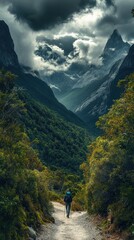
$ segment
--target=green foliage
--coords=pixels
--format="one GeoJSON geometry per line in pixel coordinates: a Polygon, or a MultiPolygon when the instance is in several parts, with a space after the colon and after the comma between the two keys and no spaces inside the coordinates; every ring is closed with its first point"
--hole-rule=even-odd
{"type": "Polygon", "coordinates": [[[82,162],[86,159],[87,148],[87,144],[89,141],[89,136],[86,130],[79,127],[71,123],[66,121],[59,115],[55,112],[49,109],[44,105],[39,104],[23,91],[20,93],[20,97],[25,104],[26,111],[21,114],[21,120],[30,139],[34,148],[38,150],[40,158],[45,165],[49,167],[53,170],[62,169],[69,172],[79,172],[79,167],[82,162]]]}
{"type": "Polygon", "coordinates": [[[41,161],[50,169],[49,173],[48,182],[48,186],[50,193],[51,200],[62,199],[67,189],[70,188],[73,193],[73,196],[75,196],[79,190],[79,185],[83,178],[82,173],[79,168],[81,163],[86,160],[87,146],[89,142],[89,136],[86,130],[71,123],[66,121],[59,115],[55,112],[49,109],[44,105],[42,105],[31,98],[25,91],[21,91],[19,94],[20,99],[25,103],[25,107],[26,111],[20,114],[21,116],[21,121],[31,141],[32,145],[34,149],[38,150],[41,161]]]}
{"type": "Polygon", "coordinates": [[[102,116],[97,124],[104,132],[103,136],[97,138],[95,142],[92,143],[89,149],[90,153],[88,157],[88,163],[83,167],[86,179],[88,179],[87,188],[87,199],[88,211],[91,212],[98,213],[102,215],[107,215],[107,212],[110,210],[112,214],[114,226],[123,229],[131,227],[131,226],[134,221],[134,153],[133,149],[134,143],[134,113],[133,109],[134,103],[134,74],[128,76],[125,80],[120,82],[120,86],[123,84],[125,88],[125,92],[119,100],[117,100],[106,115],[102,116]]]}
{"type": "Polygon", "coordinates": [[[52,171],[49,172],[48,187],[50,192],[50,196],[51,200],[56,201],[63,202],[64,196],[67,189],[70,189],[72,193],[73,199],[75,203],[75,206],[77,203],[77,207],[79,203],[79,209],[80,209],[84,208],[85,204],[85,193],[84,189],[85,185],[83,183],[83,179],[82,175],[78,174],[70,173],[67,172],[62,169],[58,170],[52,171]]]}
{"type": "Polygon", "coordinates": [[[28,230],[27,226],[37,227],[45,221],[49,221],[53,220],[50,215],[49,194],[51,198],[57,198],[57,192],[63,199],[63,193],[70,187],[74,196],[78,194],[78,192],[81,188],[80,184],[82,173],[79,178],[76,174],[80,174],[79,166],[86,157],[87,148],[86,147],[89,137],[85,130],[71,123],[66,121],[55,112],[35,101],[23,91],[18,91],[18,88],[14,86],[15,76],[8,72],[0,71],[0,105],[1,109],[0,116],[0,188],[1,192],[0,205],[0,239],[12,239],[16,240],[29,238],[27,234],[28,230]],[[50,166],[51,170],[46,169],[39,160],[37,150],[42,161],[45,165],[50,166]]]}
{"type": "Polygon", "coordinates": [[[26,134],[21,127],[18,122],[20,118],[20,109],[23,109],[24,105],[22,101],[19,99],[16,88],[14,88],[14,77],[11,73],[2,71],[4,72],[0,72],[0,109],[1,107],[0,116],[0,194],[0,239],[7,240],[19,240],[28,239],[27,230],[27,226],[33,225],[32,226],[36,227],[48,219],[50,219],[49,208],[49,201],[47,187],[47,179],[46,177],[47,173],[47,169],[43,166],[34,150],[32,148],[28,138],[26,134]]]}

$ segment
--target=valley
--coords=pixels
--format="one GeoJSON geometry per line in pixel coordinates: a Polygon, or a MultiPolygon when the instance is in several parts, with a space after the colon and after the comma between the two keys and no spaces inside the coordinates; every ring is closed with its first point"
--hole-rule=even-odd
{"type": "MultiPolygon", "coordinates": [[[[123,40],[118,30],[114,30],[113,32],[107,41],[103,51],[98,60],[101,60],[101,64],[97,66],[92,64],[85,69],[83,64],[83,69],[77,67],[72,73],[71,67],[64,73],[56,73],[51,76],[46,78],[42,76],[43,80],[47,82],[51,86],[54,93],[58,100],[70,110],[74,112],[78,116],[85,122],[92,135],[96,135],[98,131],[95,124],[99,117],[107,112],[109,108],[112,104],[115,99],[119,98],[121,91],[117,87],[117,83],[118,81],[134,71],[133,62],[131,59],[131,55],[133,55],[133,47],[130,48],[129,44],[123,40]],[[126,60],[129,67],[125,66],[126,60]]],[[[73,50],[71,49],[69,54],[74,55],[73,50]]],[[[38,53],[43,59],[43,55],[38,52],[38,53]]],[[[43,50],[43,41],[42,43],[42,52],[43,50]]],[[[44,47],[45,45],[45,39],[44,41],[44,47]]]]}
{"type": "Polygon", "coordinates": [[[134,98],[134,60],[133,9],[131,18],[132,0],[127,3],[111,1],[90,0],[80,1],[53,1],[41,0],[37,2],[33,0],[32,4],[28,1],[8,1],[0,1],[0,135],[0,239],[7,240],[80,239],[89,239],[93,240],[110,239],[132,240],[134,235],[134,152],[133,148],[134,142],[134,114],[133,110],[134,98]],[[71,216],[65,216],[64,204],[71,205],[71,216]],[[66,201],[64,197],[70,191],[72,203],[66,201]]]}

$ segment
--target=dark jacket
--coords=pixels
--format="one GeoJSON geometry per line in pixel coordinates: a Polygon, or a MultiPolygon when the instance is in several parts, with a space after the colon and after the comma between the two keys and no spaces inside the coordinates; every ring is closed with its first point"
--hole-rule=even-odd
{"type": "Polygon", "coordinates": [[[71,203],[72,201],[72,196],[70,192],[67,192],[64,198],[64,202],[67,203],[71,203]]]}

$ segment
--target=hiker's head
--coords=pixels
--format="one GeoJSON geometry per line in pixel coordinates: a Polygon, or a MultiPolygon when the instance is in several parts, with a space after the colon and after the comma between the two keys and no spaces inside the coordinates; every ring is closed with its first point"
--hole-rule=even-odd
{"type": "Polygon", "coordinates": [[[71,194],[71,192],[69,188],[66,192],[67,196],[69,194],[71,194]]]}

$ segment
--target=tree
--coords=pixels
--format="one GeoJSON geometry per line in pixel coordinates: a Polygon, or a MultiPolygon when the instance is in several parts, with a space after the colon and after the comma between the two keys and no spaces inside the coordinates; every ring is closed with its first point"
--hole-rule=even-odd
{"type": "Polygon", "coordinates": [[[37,153],[32,149],[31,144],[29,140],[20,123],[20,114],[21,110],[24,110],[24,106],[23,102],[19,99],[18,92],[14,84],[15,76],[8,72],[2,71],[0,73],[0,145],[0,216],[0,239],[7,240],[19,240],[28,239],[27,229],[29,225],[33,225],[35,227],[39,226],[46,218],[50,218],[49,209],[49,201],[47,187],[45,183],[45,177],[47,169],[43,166],[38,157],[37,153]]]}
{"type": "Polygon", "coordinates": [[[88,211],[98,213],[102,215],[107,215],[109,209],[112,211],[114,226],[122,229],[131,227],[134,220],[134,152],[133,148],[134,142],[134,114],[133,110],[134,98],[134,74],[132,74],[124,80],[120,81],[119,85],[124,85],[125,92],[118,101],[117,99],[107,114],[101,117],[100,118],[97,124],[104,132],[103,136],[97,138],[94,143],[90,146],[90,153],[88,157],[88,162],[89,180],[87,186],[87,193],[88,211]]]}

